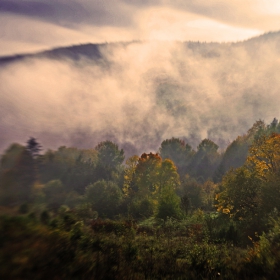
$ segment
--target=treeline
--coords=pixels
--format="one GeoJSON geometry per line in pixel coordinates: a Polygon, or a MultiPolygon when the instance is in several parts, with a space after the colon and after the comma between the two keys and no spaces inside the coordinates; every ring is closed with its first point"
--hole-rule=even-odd
{"type": "MultiPolygon", "coordinates": [[[[249,148],[258,138],[280,132],[280,125],[275,118],[268,126],[262,121],[257,121],[248,131],[245,135],[239,136],[222,152],[218,152],[218,145],[208,139],[202,140],[196,151],[187,143],[177,138],[166,139],[162,142],[157,153],[144,153],[140,156],[135,155],[127,159],[124,165],[125,154],[123,150],[119,149],[118,145],[110,141],[101,142],[93,149],[81,149],[64,146],[55,151],[49,150],[40,155],[41,147],[35,138],[30,138],[26,146],[18,144],[12,144],[2,156],[0,170],[0,201],[2,205],[13,205],[36,200],[47,203],[48,207],[55,209],[62,205],[72,207],[88,196],[94,196],[97,201],[98,195],[91,195],[95,190],[99,195],[100,205],[110,205],[119,209],[113,209],[111,213],[125,215],[130,214],[140,218],[141,214],[146,217],[155,213],[153,200],[158,200],[159,196],[165,192],[165,187],[170,187],[181,199],[181,207],[186,211],[199,208],[209,211],[213,209],[213,190],[221,182],[224,175],[232,168],[241,167],[245,162],[248,155],[249,148]],[[112,193],[115,201],[109,201],[112,193]],[[141,203],[146,204],[141,211],[141,203]]],[[[97,212],[106,217],[114,217],[106,210],[102,211],[96,206],[97,212]]]]}
{"type": "Polygon", "coordinates": [[[280,251],[280,218],[279,214],[280,196],[280,123],[275,119],[268,125],[258,120],[247,133],[236,138],[224,152],[219,152],[217,144],[205,138],[195,150],[185,142],[177,138],[168,139],[162,142],[157,153],[145,153],[128,158],[124,164],[125,156],[124,151],[111,141],[100,142],[94,149],[84,149],[61,147],[55,151],[49,150],[42,154],[40,145],[35,138],[30,138],[25,146],[13,143],[2,156],[0,172],[0,200],[2,215],[0,221],[0,260],[2,267],[8,267],[0,271],[5,279],[42,279],[44,270],[45,278],[98,279],[185,279],[187,273],[189,279],[260,279],[273,279],[279,277],[280,251]],[[49,265],[53,266],[55,275],[43,269],[49,265]],[[27,240],[28,236],[37,240],[34,245],[27,240]],[[13,271],[13,277],[9,277],[9,271],[13,271]]]}

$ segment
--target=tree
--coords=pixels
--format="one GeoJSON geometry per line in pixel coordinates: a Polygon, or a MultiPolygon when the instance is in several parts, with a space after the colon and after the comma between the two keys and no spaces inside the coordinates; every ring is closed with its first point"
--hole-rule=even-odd
{"type": "Polygon", "coordinates": [[[265,134],[267,128],[264,122],[265,121],[259,120],[258,119],[248,131],[246,136],[251,142],[252,143],[254,139],[256,139],[265,134]]]}
{"type": "Polygon", "coordinates": [[[176,165],[169,159],[163,160],[158,154],[150,153],[143,153],[139,159],[138,156],[133,156],[126,161],[127,167],[124,171],[124,180],[123,191],[125,195],[125,201],[128,210],[131,215],[138,218],[143,217],[148,217],[152,215],[158,200],[159,200],[163,189],[167,186],[171,187],[175,191],[180,184],[179,174],[178,174],[176,165]]]}
{"type": "Polygon", "coordinates": [[[123,197],[120,189],[114,182],[110,181],[101,180],[89,185],[86,189],[85,196],[87,201],[92,205],[93,210],[98,211],[99,216],[111,218],[118,214],[118,207],[120,206],[123,197]]]}
{"type": "Polygon", "coordinates": [[[26,148],[18,144],[12,144],[7,150],[4,154],[1,159],[0,182],[0,191],[3,203],[10,204],[16,204],[26,202],[30,200],[31,196],[32,187],[35,181],[35,174],[34,161],[30,153],[26,149],[26,148]]]}
{"type": "Polygon", "coordinates": [[[119,175],[123,172],[123,167],[122,169],[121,165],[125,158],[123,149],[119,150],[118,145],[110,141],[103,141],[105,142],[100,142],[95,148],[96,152],[97,150],[97,155],[98,159],[96,169],[96,179],[99,180],[104,180],[102,179],[109,181],[115,180],[119,181],[120,177],[119,175]]]}
{"type": "Polygon", "coordinates": [[[124,158],[124,153],[123,149],[119,150],[118,145],[110,141],[103,141],[105,142],[100,142],[95,148],[95,149],[98,153],[98,164],[104,167],[115,168],[123,162],[125,157],[124,158]]]}
{"type": "Polygon", "coordinates": [[[249,155],[246,162],[249,168],[256,171],[258,176],[263,180],[267,182],[274,176],[280,172],[280,134],[274,133],[269,136],[263,136],[256,139],[252,145],[249,150],[249,155]]]}
{"type": "Polygon", "coordinates": [[[136,183],[136,169],[138,162],[139,157],[136,155],[134,155],[126,160],[126,166],[124,170],[124,178],[123,191],[126,196],[130,195],[130,196],[138,190],[136,183]]]}
{"type": "Polygon", "coordinates": [[[244,166],[237,169],[229,171],[224,177],[222,183],[222,191],[216,195],[216,200],[219,202],[216,206],[218,211],[222,213],[227,214],[235,220],[240,221],[244,220],[247,222],[252,220],[258,212],[260,207],[260,197],[261,183],[254,172],[250,172],[246,166],[244,166]]]}
{"type": "Polygon", "coordinates": [[[253,143],[263,139],[263,137],[268,137],[272,133],[278,131],[279,127],[278,120],[274,118],[271,124],[267,126],[265,125],[264,121],[260,120],[256,121],[253,125],[247,132],[246,134],[237,137],[237,139],[232,142],[227,148],[222,158],[221,162],[219,166],[215,171],[214,180],[216,182],[220,182],[223,176],[226,172],[232,168],[237,168],[242,166],[245,162],[248,156],[249,148],[253,143]]]}
{"type": "Polygon", "coordinates": [[[280,189],[279,185],[280,177],[280,134],[273,133],[269,136],[264,136],[260,137],[254,141],[253,145],[249,148],[249,155],[247,159],[246,163],[249,169],[255,172],[257,177],[262,183],[262,192],[263,208],[266,213],[271,212],[275,208],[280,209],[280,189]]]}
{"type": "Polygon", "coordinates": [[[190,145],[186,144],[183,140],[181,140],[178,138],[170,138],[172,139],[167,139],[162,142],[160,147],[159,149],[159,153],[162,159],[169,159],[173,161],[177,167],[178,169],[178,173],[182,176],[186,174],[188,169],[188,165],[189,165],[194,153],[190,145]]]}
{"type": "Polygon", "coordinates": [[[237,168],[242,166],[245,162],[248,155],[249,145],[250,147],[250,141],[249,143],[248,138],[245,134],[245,136],[238,136],[227,148],[225,152],[222,157],[221,162],[218,167],[215,171],[214,178],[213,178],[215,182],[219,182],[221,181],[223,176],[226,172],[232,168],[237,168]]]}
{"type": "Polygon", "coordinates": [[[279,209],[280,197],[280,189],[279,185],[280,173],[280,135],[275,133],[269,136],[264,134],[254,138],[254,141],[249,150],[249,154],[244,165],[242,167],[229,171],[223,178],[220,191],[216,196],[217,202],[217,210],[222,213],[227,214],[239,224],[242,228],[247,230],[246,235],[255,236],[254,232],[261,232],[263,229],[263,218],[271,213],[275,208],[279,209]]]}
{"type": "Polygon", "coordinates": [[[255,239],[256,232],[260,234],[264,230],[262,204],[261,191],[262,183],[256,175],[255,172],[251,172],[246,166],[244,166],[237,169],[229,171],[224,177],[222,183],[220,191],[216,196],[217,205],[216,206],[218,211],[230,219],[234,220],[239,231],[243,236],[243,241],[246,245],[248,242],[248,236],[255,239]]]}
{"type": "Polygon", "coordinates": [[[181,218],[182,216],[181,203],[180,197],[177,196],[172,186],[166,185],[162,190],[159,199],[157,211],[157,218],[163,219],[165,220],[169,217],[177,218],[181,218]]]}
{"type": "Polygon", "coordinates": [[[83,149],[71,148],[63,146],[56,151],[49,150],[41,157],[40,174],[40,180],[44,183],[57,179],[61,181],[67,190],[68,191],[75,191],[80,194],[84,194],[85,187],[91,183],[98,180],[98,176],[96,175],[97,157],[97,152],[93,149],[83,149]]]}
{"type": "Polygon", "coordinates": [[[161,157],[157,154],[150,153],[148,154],[144,153],[138,160],[135,170],[135,177],[136,185],[138,189],[138,194],[143,197],[152,195],[156,197],[161,191],[164,186],[168,185],[173,187],[174,189],[180,185],[179,174],[177,173],[177,169],[173,162],[169,158],[162,161],[161,157]]]}
{"type": "Polygon", "coordinates": [[[162,159],[161,158],[158,154],[149,153],[149,154],[144,153],[141,156],[138,160],[138,163],[136,167],[136,182],[138,189],[138,193],[142,196],[150,195],[152,193],[157,193],[159,187],[158,184],[158,177],[162,159]]]}
{"type": "Polygon", "coordinates": [[[162,161],[161,166],[159,170],[158,177],[159,192],[161,192],[164,187],[165,186],[169,186],[173,188],[175,190],[180,184],[180,180],[178,172],[177,174],[177,169],[172,160],[168,159],[164,159],[166,160],[162,161]]]}
{"type": "Polygon", "coordinates": [[[27,140],[27,145],[26,147],[28,151],[29,151],[33,158],[37,158],[39,154],[42,149],[42,147],[37,141],[34,137],[30,137],[28,141],[27,140]]]}
{"type": "Polygon", "coordinates": [[[218,145],[209,139],[203,139],[197,148],[197,152],[196,152],[190,165],[191,167],[191,171],[190,173],[199,180],[203,182],[212,177],[220,161],[220,156],[217,150],[218,150],[218,145]]]}
{"type": "Polygon", "coordinates": [[[202,152],[202,151],[206,153],[213,153],[217,152],[218,148],[219,148],[217,144],[216,144],[212,141],[209,139],[205,139],[198,145],[197,149],[202,152]]]}

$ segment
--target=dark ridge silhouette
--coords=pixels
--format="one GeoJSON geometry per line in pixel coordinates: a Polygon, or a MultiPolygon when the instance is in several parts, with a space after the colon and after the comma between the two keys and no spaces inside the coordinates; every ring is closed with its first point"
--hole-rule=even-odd
{"type": "Polygon", "coordinates": [[[50,51],[46,51],[39,53],[39,56],[41,56],[52,59],[59,59],[66,58],[74,60],[78,60],[83,56],[89,59],[96,60],[103,58],[99,48],[99,47],[105,45],[103,44],[84,44],[82,45],[65,47],[61,48],[57,48],[50,51]]]}
{"type": "MultiPolygon", "coordinates": [[[[143,41],[132,41],[128,42],[99,43],[97,44],[92,43],[76,45],[65,47],[58,47],[53,49],[35,53],[27,54],[20,54],[5,56],[0,57],[0,65],[9,64],[9,63],[18,62],[25,59],[34,58],[63,59],[69,59],[74,61],[78,61],[82,58],[90,59],[97,61],[103,58],[101,50],[105,47],[114,45],[115,46],[126,47],[131,44],[138,43],[143,43],[143,41]]],[[[182,42],[186,47],[186,48],[191,50],[195,53],[199,54],[204,57],[209,58],[220,57],[219,50],[226,49],[230,47],[237,47],[243,45],[248,46],[255,46],[266,43],[274,41],[280,48],[280,30],[275,32],[269,32],[262,35],[251,38],[247,40],[237,42],[227,43],[208,42],[192,41],[182,42]]]]}
{"type": "Polygon", "coordinates": [[[19,54],[10,56],[6,56],[0,57],[0,65],[12,63],[31,58],[43,58],[59,60],[60,59],[69,59],[74,61],[78,61],[81,57],[85,57],[89,59],[96,60],[101,59],[102,55],[99,49],[100,46],[105,44],[92,44],[88,44],[78,45],[66,47],[61,47],[50,50],[45,51],[32,54],[19,54]]]}

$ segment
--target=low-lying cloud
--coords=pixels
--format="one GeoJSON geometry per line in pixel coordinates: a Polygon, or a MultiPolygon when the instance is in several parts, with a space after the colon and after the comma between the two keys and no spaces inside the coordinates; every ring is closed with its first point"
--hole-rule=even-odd
{"type": "Polygon", "coordinates": [[[185,138],[195,148],[199,141],[207,137],[215,141],[222,147],[244,132],[258,119],[263,119],[268,122],[279,116],[280,88],[279,72],[280,66],[280,34],[272,34],[251,41],[235,44],[212,44],[169,42],[136,42],[128,44],[106,44],[99,46],[103,59],[97,63],[84,57],[74,62],[69,59],[52,60],[45,58],[32,58],[6,65],[0,69],[0,150],[5,149],[10,143],[15,141],[23,143],[31,136],[37,137],[45,148],[56,148],[62,145],[92,148],[99,142],[108,139],[116,142],[127,150],[127,154],[156,151],[163,140],[173,137],[185,138]]]}

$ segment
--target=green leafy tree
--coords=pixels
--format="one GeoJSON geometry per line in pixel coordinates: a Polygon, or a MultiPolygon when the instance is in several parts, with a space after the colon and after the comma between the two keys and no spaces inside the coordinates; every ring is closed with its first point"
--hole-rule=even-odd
{"type": "Polygon", "coordinates": [[[254,238],[256,232],[260,233],[264,230],[262,204],[261,191],[262,183],[255,173],[250,171],[246,166],[244,166],[237,169],[229,171],[224,177],[221,186],[221,190],[216,196],[217,205],[216,203],[217,210],[236,222],[237,227],[239,231],[243,236],[243,241],[246,245],[248,242],[248,236],[254,238]]]}
{"type": "Polygon", "coordinates": [[[141,155],[142,156],[138,159],[138,163],[136,167],[136,179],[138,190],[138,194],[141,196],[148,196],[152,193],[157,193],[159,188],[158,183],[158,178],[159,172],[161,165],[161,161],[162,163],[161,157],[157,154],[152,154],[154,153],[147,154],[145,153],[141,155]]]}
{"type": "Polygon", "coordinates": [[[166,185],[162,190],[162,191],[159,198],[157,210],[157,218],[163,219],[165,220],[169,217],[178,218],[182,218],[181,201],[180,197],[175,193],[174,187],[166,185]]]}
{"type": "Polygon", "coordinates": [[[172,160],[168,159],[166,159],[162,161],[161,166],[159,170],[158,176],[158,180],[159,192],[167,185],[173,187],[173,189],[176,189],[180,184],[180,180],[179,175],[177,171],[177,169],[172,160]]]}
{"type": "Polygon", "coordinates": [[[224,177],[222,183],[222,192],[216,195],[216,199],[218,202],[217,206],[217,210],[223,213],[228,215],[238,221],[242,221],[244,220],[248,221],[254,218],[257,214],[261,203],[260,198],[261,182],[257,177],[255,173],[250,172],[247,167],[241,167],[234,170],[229,171],[224,177]]]}
{"type": "Polygon", "coordinates": [[[87,202],[91,203],[92,209],[98,212],[99,216],[111,218],[118,214],[118,207],[122,204],[123,195],[119,187],[114,182],[102,180],[90,185],[86,188],[85,199],[86,197],[87,202]]]}
{"type": "Polygon", "coordinates": [[[155,197],[160,193],[163,187],[167,185],[172,186],[175,190],[180,184],[179,175],[176,167],[172,161],[168,159],[162,161],[161,157],[157,154],[150,153],[148,154],[144,153],[140,157],[136,166],[135,173],[136,183],[138,190],[138,194],[143,197],[152,195],[155,197]]]}
{"type": "Polygon", "coordinates": [[[138,218],[151,216],[154,212],[155,207],[163,189],[167,186],[173,187],[173,190],[177,189],[180,184],[179,173],[178,175],[177,168],[170,159],[162,160],[158,154],[150,153],[149,154],[143,153],[139,159],[137,155],[132,157],[127,160],[127,166],[124,172],[124,180],[123,193],[124,191],[127,209],[132,216],[138,218]]]}

